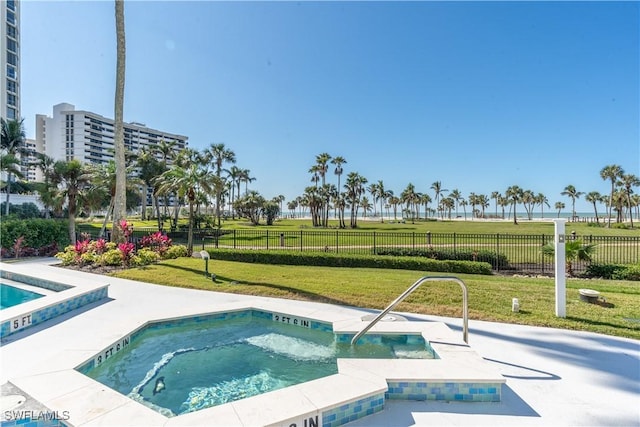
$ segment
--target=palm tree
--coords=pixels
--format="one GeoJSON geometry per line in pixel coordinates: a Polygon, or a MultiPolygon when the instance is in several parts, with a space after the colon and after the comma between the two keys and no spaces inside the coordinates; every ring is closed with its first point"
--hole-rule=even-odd
{"type": "Polygon", "coordinates": [[[5,215],[9,214],[10,197],[12,177],[14,176],[22,177],[20,165],[20,157],[25,151],[25,142],[26,136],[24,128],[24,120],[6,120],[0,117],[1,125],[1,134],[0,143],[1,155],[4,159],[1,161],[3,170],[7,173],[7,177],[5,215]]]}
{"type": "Polygon", "coordinates": [[[410,182],[400,196],[401,201],[405,203],[406,207],[409,212],[412,223],[415,219],[415,205],[420,202],[420,198],[418,194],[415,190],[415,186],[410,182]]]}
{"type": "Polygon", "coordinates": [[[506,197],[511,200],[513,207],[513,217],[514,225],[518,224],[517,220],[516,207],[518,202],[520,201],[523,194],[523,190],[519,186],[515,185],[509,187],[506,191],[506,197]]]}
{"type": "Polygon", "coordinates": [[[397,219],[397,208],[400,203],[401,203],[401,199],[399,197],[395,196],[392,195],[389,199],[389,204],[393,207],[394,217],[394,221],[398,220],[397,219]]]}
{"type": "Polygon", "coordinates": [[[455,203],[455,207],[456,217],[458,217],[458,206],[462,196],[459,190],[457,189],[453,189],[455,190],[452,190],[449,196],[453,199],[455,203]]]}
{"type": "Polygon", "coordinates": [[[575,221],[576,219],[575,204],[575,200],[585,193],[583,192],[578,192],[574,186],[573,185],[569,185],[564,188],[564,190],[559,194],[564,195],[570,197],[572,200],[572,220],[575,221]]]}
{"type": "Polygon", "coordinates": [[[560,216],[561,210],[565,208],[565,204],[562,202],[556,202],[554,207],[558,210],[558,219],[560,216]]]}
{"type": "Polygon", "coordinates": [[[432,201],[431,197],[427,193],[423,194],[420,197],[419,203],[424,205],[425,209],[425,220],[427,219],[428,211],[428,206],[432,201]]]}
{"type": "Polygon", "coordinates": [[[462,206],[463,207],[464,219],[466,222],[466,207],[468,204],[467,200],[465,200],[464,198],[460,200],[460,206],[462,206]]]}
{"type": "Polygon", "coordinates": [[[384,223],[384,221],[383,206],[386,199],[387,192],[385,189],[384,184],[382,180],[379,180],[377,184],[377,196],[380,201],[380,209],[381,223],[384,223]]]}
{"type": "Polygon", "coordinates": [[[362,217],[365,218],[366,218],[366,214],[371,211],[371,208],[372,204],[371,204],[366,196],[363,196],[360,201],[360,206],[361,206],[363,210],[362,217]]]}
{"type": "Polygon", "coordinates": [[[535,200],[535,196],[531,190],[526,190],[522,192],[521,201],[527,213],[527,216],[530,221],[532,218],[532,213],[536,202],[535,200]]]}
{"type": "MultiPolygon", "coordinates": [[[[574,275],[573,264],[576,260],[581,261],[591,261],[595,250],[595,244],[584,244],[579,240],[568,240],[565,244],[566,270],[567,275],[571,277],[574,275]]],[[[549,243],[542,247],[542,253],[547,256],[553,256],[555,251],[555,247],[553,243],[549,243]]]]}
{"type": "Polygon", "coordinates": [[[607,227],[610,228],[611,224],[611,209],[613,205],[613,200],[615,189],[615,185],[617,180],[623,176],[624,172],[621,166],[613,164],[605,166],[600,172],[600,175],[603,180],[610,180],[611,184],[611,188],[608,206],[608,222],[607,227]]]}
{"type": "Polygon", "coordinates": [[[544,205],[545,205],[550,208],[547,197],[542,193],[538,193],[535,197],[535,203],[540,205],[541,209],[541,218],[544,218],[544,205]]]}
{"type": "Polygon", "coordinates": [[[493,191],[491,194],[491,199],[494,199],[495,203],[495,213],[496,219],[498,216],[498,212],[499,198],[501,197],[501,193],[498,191],[493,191]]]}
{"type": "Polygon", "coordinates": [[[633,229],[633,219],[632,204],[631,195],[633,192],[633,187],[640,186],[640,179],[636,175],[632,174],[623,174],[617,184],[621,185],[626,196],[627,205],[629,212],[631,224],[630,224],[633,229]]]}
{"type": "Polygon", "coordinates": [[[76,241],[75,218],[78,206],[78,198],[80,194],[91,182],[91,176],[88,169],[76,159],[68,161],[58,161],[53,165],[54,181],[60,185],[61,190],[60,194],[67,202],[68,217],[69,235],[70,241],[73,245],[76,241]]]}
{"type": "MultiPolygon", "coordinates": [[[[242,170],[233,164],[229,170],[228,177],[231,181],[231,202],[232,206],[235,200],[240,197],[240,179],[242,170]],[[237,185],[238,191],[234,199],[234,193],[237,185]]],[[[236,210],[232,207],[232,218],[235,219],[235,214],[236,210]]]]}
{"type": "Polygon", "coordinates": [[[199,164],[193,162],[184,167],[176,164],[157,178],[160,184],[160,192],[174,192],[179,198],[186,198],[189,205],[189,224],[187,249],[190,256],[193,251],[193,228],[194,206],[197,200],[197,193],[200,191],[211,193],[214,187],[220,188],[220,179],[216,176],[207,173],[205,169],[201,168],[199,164]]]}
{"type": "MultiPolygon", "coordinates": [[[[232,163],[232,164],[236,163],[236,157],[234,152],[226,148],[224,143],[214,144],[212,143],[209,147],[206,153],[207,158],[209,158],[214,162],[215,170],[215,175],[219,183],[223,183],[225,181],[222,177],[222,167],[225,162],[232,163]]],[[[221,228],[221,210],[220,212],[222,189],[223,191],[223,185],[217,185],[215,189],[216,203],[216,215],[218,228],[221,228]]]]}
{"type": "Polygon", "coordinates": [[[357,228],[357,213],[360,202],[360,198],[364,192],[367,179],[356,172],[352,172],[348,174],[345,186],[347,200],[351,207],[351,213],[350,224],[351,228],[357,228]]]}
{"type": "Polygon", "coordinates": [[[116,84],[114,108],[114,137],[116,176],[115,195],[113,221],[111,241],[116,242],[120,242],[124,238],[121,227],[119,227],[120,222],[126,217],[126,171],[125,154],[123,109],[124,101],[125,79],[126,48],[125,37],[124,4],[124,0],[115,0],[115,13],[117,46],[116,53],[116,84]]]}
{"type": "Polygon", "coordinates": [[[599,221],[596,203],[598,203],[602,200],[602,196],[599,192],[595,191],[593,191],[588,193],[585,197],[585,199],[589,202],[593,204],[594,211],[595,213],[596,221],[599,225],[599,221]]]}
{"type": "Polygon", "coordinates": [[[485,210],[489,205],[489,199],[486,195],[482,194],[478,196],[478,201],[477,199],[478,204],[481,208],[481,217],[484,218],[485,216],[485,210]]]}
{"type": "Polygon", "coordinates": [[[472,207],[472,221],[474,217],[475,215],[476,217],[476,211],[475,207],[478,203],[478,196],[473,192],[471,192],[468,197],[468,202],[471,207],[472,207]]]}
{"type": "Polygon", "coordinates": [[[430,188],[434,190],[435,196],[435,200],[436,206],[439,206],[439,199],[441,194],[448,191],[447,189],[443,189],[442,187],[442,183],[439,181],[433,182],[430,188]]]}
{"type": "Polygon", "coordinates": [[[342,165],[347,163],[347,161],[341,156],[337,156],[333,158],[332,158],[330,162],[335,165],[335,167],[334,174],[337,175],[338,180],[337,183],[337,188],[339,189],[341,188],[340,183],[340,178],[343,172],[343,170],[342,165]]]}

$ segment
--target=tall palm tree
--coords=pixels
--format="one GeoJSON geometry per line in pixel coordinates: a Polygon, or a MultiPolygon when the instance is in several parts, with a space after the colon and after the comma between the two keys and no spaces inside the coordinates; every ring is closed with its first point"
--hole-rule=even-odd
{"type": "Polygon", "coordinates": [[[419,203],[420,199],[418,194],[415,190],[415,186],[410,182],[402,192],[400,196],[401,201],[406,204],[406,208],[409,212],[412,223],[415,219],[415,207],[416,203],[419,203]]]}
{"type": "Polygon", "coordinates": [[[116,174],[115,199],[114,206],[113,223],[111,240],[114,242],[121,242],[124,238],[120,225],[121,220],[126,219],[126,173],[123,111],[125,83],[126,46],[125,35],[124,6],[124,0],[115,0],[115,11],[116,33],[117,44],[116,49],[116,81],[114,109],[114,139],[116,174]]]}
{"type": "Polygon", "coordinates": [[[425,220],[427,219],[429,207],[428,209],[429,202],[430,204],[432,201],[430,195],[425,193],[426,194],[422,194],[420,197],[419,203],[425,206],[425,220]]]}
{"type": "Polygon", "coordinates": [[[576,219],[575,204],[575,200],[585,193],[584,192],[580,192],[576,190],[576,189],[573,185],[569,185],[564,188],[564,190],[559,194],[567,196],[572,199],[572,220],[575,221],[576,219]]]}
{"type": "Polygon", "coordinates": [[[532,218],[532,213],[536,202],[534,193],[530,190],[526,190],[522,192],[521,201],[527,213],[527,216],[530,221],[532,218]]]}
{"type": "Polygon", "coordinates": [[[613,200],[615,189],[616,181],[625,173],[621,166],[613,164],[605,166],[600,172],[600,175],[603,180],[610,180],[611,184],[611,188],[608,206],[608,220],[607,227],[611,227],[611,211],[613,204],[613,200]]]}
{"type": "Polygon", "coordinates": [[[592,203],[594,210],[596,221],[599,225],[599,220],[596,203],[597,204],[602,200],[602,196],[599,192],[595,191],[593,191],[588,193],[585,197],[585,198],[588,202],[592,203]]]}
{"type": "Polygon", "coordinates": [[[513,206],[513,217],[514,225],[518,225],[517,219],[516,208],[518,201],[519,203],[523,194],[523,190],[519,186],[515,185],[509,187],[506,191],[506,196],[511,202],[513,206]]]}
{"type": "Polygon", "coordinates": [[[554,207],[558,210],[558,214],[557,215],[559,219],[561,211],[561,210],[565,208],[565,204],[562,202],[556,202],[554,207]]]}
{"type": "Polygon", "coordinates": [[[458,207],[459,203],[462,198],[462,195],[458,189],[453,189],[449,195],[455,203],[455,207],[456,217],[458,217],[458,207]]]}
{"type": "Polygon", "coordinates": [[[481,210],[481,217],[484,218],[485,216],[485,210],[489,205],[489,199],[486,195],[482,194],[481,194],[479,195],[478,196],[478,205],[480,206],[481,210]]]}
{"type": "Polygon", "coordinates": [[[443,193],[448,191],[447,189],[443,189],[442,187],[442,183],[439,181],[433,182],[430,188],[434,190],[435,196],[435,200],[436,206],[439,206],[439,201],[440,195],[444,194],[443,193]]]}
{"type": "Polygon", "coordinates": [[[501,193],[498,191],[493,191],[491,194],[491,199],[494,199],[495,203],[495,213],[496,219],[498,216],[498,212],[499,198],[501,197],[501,193]]]}
{"type": "Polygon", "coordinates": [[[627,205],[630,217],[631,224],[630,224],[633,229],[633,219],[632,204],[631,195],[633,192],[633,187],[640,186],[640,179],[636,175],[632,174],[625,174],[620,177],[618,184],[621,185],[626,196],[627,205]]]}
{"type": "MultiPolygon", "coordinates": [[[[224,143],[214,144],[212,143],[208,149],[206,154],[213,160],[215,168],[215,174],[218,182],[223,182],[222,173],[222,167],[224,163],[236,163],[236,157],[234,152],[226,148],[224,143]]],[[[220,209],[222,190],[222,186],[217,185],[215,190],[216,202],[216,215],[218,228],[221,228],[221,213],[220,209]]]]}
{"type": "MultiPolygon", "coordinates": [[[[231,201],[232,207],[235,200],[240,197],[240,181],[242,170],[234,165],[229,168],[228,177],[231,181],[231,201]],[[238,190],[234,197],[234,193],[237,185],[238,190]]],[[[236,209],[232,208],[232,218],[235,219],[235,215],[236,209]]]]}
{"type": "Polygon", "coordinates": [[[179,198],[185,198],[189,206],[189,221],[187,251],[190,256],[193,251],[193,227],[194,209],[197,199],[197,193],[200,191],[211,193],[220,180],[218,177],[210,174],[197,163],[193,162],[188,165],[183,167],[178,164],[173,165],[170,169],[156,179],[159,180],[161,192],[175,192],[179,198]]]}
{"type": "MultiPolygon", "coordinates": [[[[164,170],[163,172],[169,169],[169,163],[173,163],[177,155],[176,148],[177,144],[176,141],[166,141],[163,139],[158,142],[158,143],[155,149],[162,157],[163,166],[164,170]]],[[[169,215],[168,214],[169,202],[168,195],[165,195],[163,199],[163,211],[165,216],[169,215]]]]}
{"type": "Polygon", "coordinates": [[[351,213],[350,224],[351,228],[357,228],[357,213],[360,203],[360,199],[365,190],[365,186],[367,182],[367,179],[356,172],[352,172],[348,174],[345,185],[347,200],[351,207],[351,213]]]}
{"type": "Polygon", "coordinates": [[[384,221],[383,206],[386,199],[386,196],[387,192],[385,189],[384,184],[382,180],[378,180],[377,185],[377,197],[380,201],[380,210],[381,222],[384,223],[384,221]]]}
{"type": "Polygon", "coordinates": [[[343,168],[342,165],[347,163],[347,161],[341,156],[337,156],[333,158],[332,158],[330,162],[331,163],[335,165],[334,174],[337,175],[337,188],[339,189],[341,188],[340,183],[340,178],[343,172],[343,168]]]}
{"type": "Polygon", "coordinates": [[[547,197],[542,193],[538,193],[535,197],[535,203],[540,205],[541,209],[541,218],[544,218],[544,205],[545,205],[550,208],[547,197]]]}
{"type": "Polygon", "coordinates": [[[22,177],[20,165],[20,156],[25,153],[25,144],[26,134],[24,128],[24,120],[6,120],[0,117],[1,123],[1,131],[0,146],[1,154],[3,158],[2,163],[3,170],[7,173],[6,200],[5,211],[5,215],[9,214],[10,197],[12,177],[15,176],[22,177]]]}

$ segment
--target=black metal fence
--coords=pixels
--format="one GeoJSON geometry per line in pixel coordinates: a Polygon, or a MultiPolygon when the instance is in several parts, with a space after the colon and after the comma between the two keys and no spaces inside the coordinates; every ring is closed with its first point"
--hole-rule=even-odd
{"type": "MultiPolygon", "coordinates": [[[[237,249],[273,249],[282,250],[328,252],[350,254],[376,254],[383,250],[402,249],[445,251],[453,254],[466,252],[495,254],[491,262],[495,271],[505,270],[535,274],[553,274],[554,269],[553,258],[542,254],[542,247],[553,241],[554,236],[550,234],[526,235],[504,234],[423,233],[411,232],[374,232],[335,230],[309,230],[283,231],[264,229],[199,229],[194,231],[194,248],[199,249],[232,248],[237,249]],[[507,262],[501,262],[506,258],[507,262]]],[[[630,264],[640,262],[640,236],[618,236],[568,235],[567,239],[595,245],[595,251],[592,256],[592,262],[602,264],[630,264]]],[[[186,244],[187,240],[187,230],[167,231],[168,236],[176,243],[186,244]]],[[[135,228],[131,237],[135,240],[158,230],[153,228],[135,228]]],[[[575,273],[579,273],[587,267],[585,262],[574,261],[572,266],[575,273]]]]}

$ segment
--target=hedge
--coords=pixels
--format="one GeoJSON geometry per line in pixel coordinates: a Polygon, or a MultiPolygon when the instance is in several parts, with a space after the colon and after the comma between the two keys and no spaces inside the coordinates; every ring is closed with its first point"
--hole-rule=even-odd
{"type": "Polygon", "coordinates": [[[344,267],[397,269],[468,274],[477,274],[492,275],[491,265],[485,262],[443,260],[443,261],[424,258],[417,258],[371,255],[354,255],[327,253],[293,252],[271,250],[247,250],[215,249],[208,251],[211,259],[230,261],[265,264],[344,267]]]}
{"type": "Polygon", "coordinates": [[[589,264],[584,275],[584,276],[592,278],[599,278],[613,280],[623,280],[640,281],[640,264],[633,265],[607,264],[589,264]]]}
{"type": "Polygon", "coordinates": [[[509,264],[507,257],[503,254],[485,250],[474,251],[468,250],[429,249],[392,248],[380,248],[376,250],[376,255],[395,256],[403,256],[422,257],[437,260],[447,260],[470,261],[486,262],[495,267],[508,268],[509,264]]]}
{"type": "Polygon", "coordinates": [[[61,248],[69,244],[69,239],[68,222],[65,220],[41,219],[3,219],[0,224],[0,243],[2,248],[8,250],[12,248],[16,240],[20,237],[24,237],[23,247],[32,248],[40,248],[51,245],[55,242],[61,248]]]}

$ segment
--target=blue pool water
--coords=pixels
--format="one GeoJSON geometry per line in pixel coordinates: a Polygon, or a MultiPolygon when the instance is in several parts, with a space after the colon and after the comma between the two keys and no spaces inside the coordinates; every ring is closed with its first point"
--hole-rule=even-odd
{"type": "Polygon", "coordinates": [[[87,375],[167,416],[178,415],[264,393],[337,373],[336,358],[434,358],[433,351],[421,336],[406,335],[381,337],[382,344],[362,344],[352,347],[347,339],[340,339],[332,332],[279,323],[269,319],[249,315],[244,317],[209,321],[195,320],[146,328],[134,334],[126,347],[97,366],[85,371],[87,375]]]}
{"type": "Polygon", "coordinates": [[[0,309],[4,309],[10,307],[29,301],[42,297],[43,295],[4,284],[0,284],[0,309]]]}

